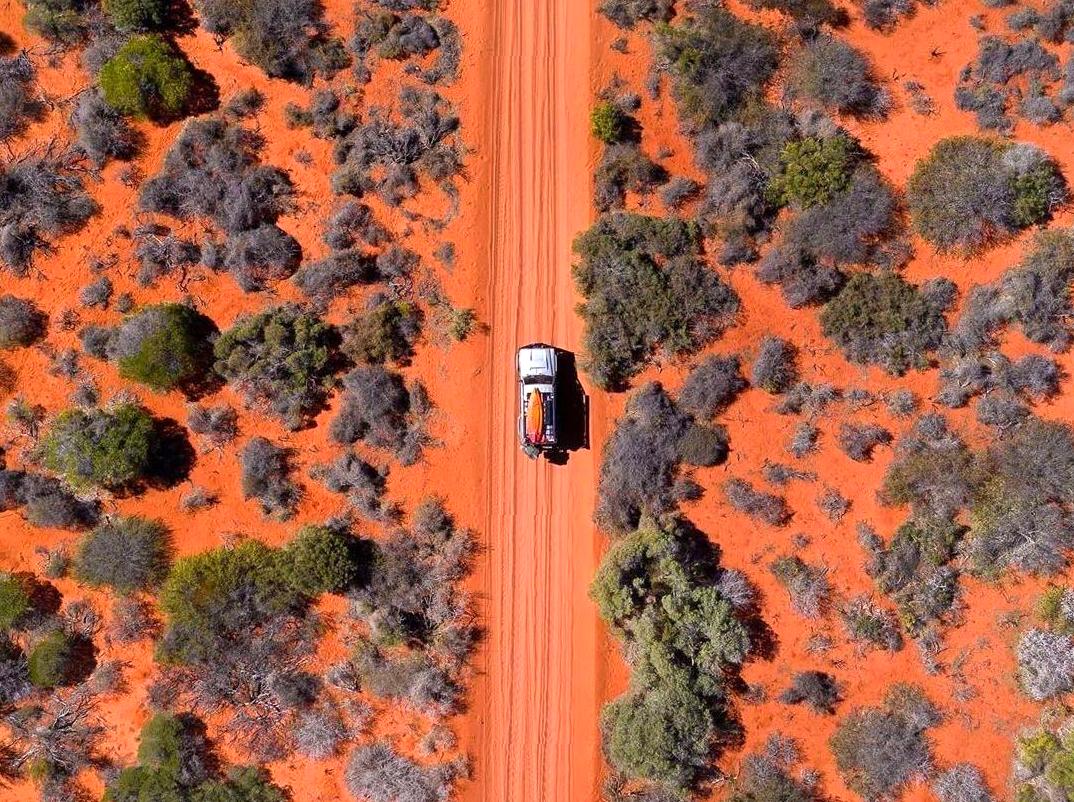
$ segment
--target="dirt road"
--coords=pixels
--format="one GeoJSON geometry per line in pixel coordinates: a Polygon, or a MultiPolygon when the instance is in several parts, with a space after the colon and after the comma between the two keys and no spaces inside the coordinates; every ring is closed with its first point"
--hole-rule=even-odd
{"type": "MultiPolygon", "coordinates": [[[[575,452],[565,467],[530,461],[520,453],[515,432],[516,390],[513,362],[517,346],[543,340],[578,352],[582,334],[570,272],[572,240],[591,220],[588,116],[590,101],[590,3],[573,0],[497,0],[488,5],[491,64],[483,146],[490,148],[489,264],[487,293],[490,330],[485,368],[491,374],[486,468],[488,550],[481,570],[488,637],[478,664],[483,676],[478,680],[471,714],[477,717],[475,783],[468,796],[488,802],[563,802],[595,799],[600,764],[597,730],[600,685],[597,618],[585,592],[596,566],[598,546],[591,520],[597,460],[593,452],[575,452]]],[[[602,403],[593,396],[591,437],[595,445],[604,440],[602,403]]]]}

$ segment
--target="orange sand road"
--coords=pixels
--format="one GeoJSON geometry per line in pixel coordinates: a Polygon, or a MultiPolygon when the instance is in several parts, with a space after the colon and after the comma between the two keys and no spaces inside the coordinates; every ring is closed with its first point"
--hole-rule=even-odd
{"type": "MultiPolygon", "coordinates": [[[[570,272],[572,239],[589,223],[592,167],[588,158],[588,111],[591,98],[591,7],[580,0],[496,0],[488,5],[488,93],[481,147],[489,149],[487,317],[490,327],[486,360],[489,399],[486,431],[487,551],[480,567],[485,621],[490,632],[480,654],[471,710],[476,779],[465,796],[490,802],[563,802],[596,799],[600,766],[597,721],[602,683],[597,650],[602,649],[596,612],[585,594],[600,552],[591,518],[598,461],[593,452],[576,452],[564,467],[528,460],[519,450],[516,431],[517,395],[513,365],[516,347],[538,339],[578,352],[582,334],[570,272]]],[[[604,436],[601,400],[593,397],[591,441],[599,445],[604,436]]]]}

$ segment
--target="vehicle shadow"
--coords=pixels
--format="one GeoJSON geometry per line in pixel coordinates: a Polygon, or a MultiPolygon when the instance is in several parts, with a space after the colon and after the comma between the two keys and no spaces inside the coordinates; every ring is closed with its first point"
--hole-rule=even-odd
{"type": "Polygon", "coordinates": [[[572,352],[557,348],[556,398],[560,448],[555,451],[545,453],[546,459],[553,464],[562,465],[567,463],[571,452],[589,448],[589,397],[585,392],[578,375],[575,355],[572,352]]]}

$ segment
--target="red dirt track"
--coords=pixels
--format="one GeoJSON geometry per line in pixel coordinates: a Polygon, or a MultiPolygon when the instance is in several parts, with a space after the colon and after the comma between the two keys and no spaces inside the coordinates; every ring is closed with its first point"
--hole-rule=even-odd
{"type": "MultiPolygon", "coordinates": [[[[486,459],[487,549],[479,569],[488,638],[480,654],[472,704],[475,783],[467,789],[467,798],[503,802],[595,799],[600,765],[597,725],[602,683],[602,643],[596,612],[586,593],[602,548],[591,519],[599,456],[592,451],[576,451],[564,467],[527,459],[519,450],[515,428],[518,401],[513,364],[517,346],[542,340],[579,353],[582,333],[570,271],[572,239],[589,224],[592,168],[589,158],[588,113],[591,97],[592,8],[579,0],[498,0],[488,4],[488,88],[484,124],[490,178],[487,217],[488,255],[486,289],[488,407],[485,426],[486,459]]],[[[601,399],[593,395],[590,438],[595,445],[603,442],[605,431],[601,399]]]]}

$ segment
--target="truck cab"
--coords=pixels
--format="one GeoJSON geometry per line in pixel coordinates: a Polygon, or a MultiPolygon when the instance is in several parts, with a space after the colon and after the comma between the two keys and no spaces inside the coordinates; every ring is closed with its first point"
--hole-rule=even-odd
{"type": "Polygon", "coordinates": [[[519,387],[519,408],[518,427],[520,441],[524,452],[533,459],[543,453],[560,450],[556,398],[558,356],[555,348],[543,343],[535,343],[521,347],[517,354],[517,371],[519,387]]]}

